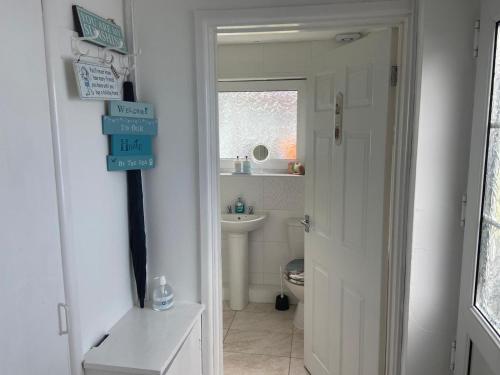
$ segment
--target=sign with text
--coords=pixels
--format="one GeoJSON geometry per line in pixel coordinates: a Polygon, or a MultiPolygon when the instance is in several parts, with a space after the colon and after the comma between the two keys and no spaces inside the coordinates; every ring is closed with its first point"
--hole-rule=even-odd
{"type": "Polygon", "coordinates": [[[88,100],[121,100],[121,80],[116,79],[110,67],[104,65],[92,63],[75,61],[73,64],[80,97],[81,99],[88,100]]]}
{"type": "Polygon", "coordinates": [[[127,54],[127,49],[123,34],[121,27],[117,25],[113,22],[95,14],[77,5],[73,5],[72,7],[75,26],[80,37],[92,38],[88,42],[104,47],[110,47],[111,49],[123,54],[127,54]]]}
{"type": "Polygon", "coordinates": [[[136,118],[150,119],[154,119],[154,109],[152,105],[148,103],[134,102],[117,101],[109,102],[109,116],[116,116],[136,118]]]}
{"type": "Polygon", "coordinates": [[[154,168],[155,164],[152,147],[152,138],[157,135],[158,127],[157,121],[154,117],[154,109],[152,105],[148,103],[117,101],[110,102],[108,110],[110,116],[102,116],[102,128],[103,134],[109,135],[109,143],[110,153],[107,157],[107,167],[108,171],[117,171],[147,169],[154,168]]]}
{"type": "Polygon", "coordinates": [[[110,135],[110,141],[111,155],[121,156],[128,155],[148,155],[152,154],[152,136],[136,135],[124,135],[118,134],[116,135],[110,135]]]}
{"type": "Polygon", "coordinates": [[[121,171],[128,170],[149,169],[154,168],[155,162],[153,155],[122,156],[107,155],[107,167],[108,171],[121,171]]]}
{"type": "Polygon", "coordinates": [[[107,116],[103,116],[102,122],[102,126],[103,134],[109,135],[118,134],[143,135],[148,135],[153,136],[157,135],[157,121],[158,120],[154,119],[123,117],[107,116]]]}

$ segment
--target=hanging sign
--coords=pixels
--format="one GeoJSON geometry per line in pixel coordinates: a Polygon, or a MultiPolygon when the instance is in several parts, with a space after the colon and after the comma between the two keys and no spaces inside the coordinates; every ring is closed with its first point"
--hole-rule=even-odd
{"type": "Polygon", "coordinates": [[[124,156],[107,155],[107,167],[108,171],[121,171],[128,170],[149,169],[154,168],[154,157],[151,155],[124,156]]]}
{"type": "Polygon", "coordinates": [[[110,135],[110,143],[111,155],[147,155],[152,154],[152,137],[150,136],[124,135],[110,135]]]}
{"type": "Polygon", "coordinates": [[[140,118],[136,118],[116,116],[103,116],[102,121],[102,126],[103,134],[109,135],[116,134],[154,135],[153,136],[157,135],[157,119],[140,118]]]}
{"type": "Polygon", "coordinates": [[[107,157],[107,167],[108,171],[116,171],[146,169],[154,168],[155,162],[152,152],[152,138],[157,135],[157,121],[154,117],[154,110],[152,105],[147,103],[129,102],[118,101],[109,103],[109,110],[110,116],[103,116],[102,121],[102,128],[103,134],[109,135],[109,139],[110,153],[107,157]]]}
{"type": "Polygon", "coordinates": [[[73,64],[80,97],[80,98],[86,100],[121,100],[121,81],[115,77],[110,67],[104,65],[92,63],[75,61],[73,64]]]}
{"type": "Polygon", "coordinates": [[[138,118],[149,119],[154,119],[154,109],[152,105],[148,103],[136,102],[114,101],[109,103],[109,112],[110,116],[117,116],[138,118]]]}
{"type": "Polygon", "coordinates": [[[127,54],[127,49],[123,34],[121,27],[117,25],[113,22],[97,15],[77,5],[73,5],[72,8],[75,27],[80,37],[90,38],[86,41],[100,46],[109,48],[123,54],[127,54]]]}

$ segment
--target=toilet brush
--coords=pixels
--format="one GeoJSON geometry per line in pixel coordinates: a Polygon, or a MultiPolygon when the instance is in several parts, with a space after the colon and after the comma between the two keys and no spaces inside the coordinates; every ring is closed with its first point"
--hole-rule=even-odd
{"type": "Polygon", "coordinates": [[[280,311],[284,311],[289,309],[289,301],[288,296],[284,295],[283,290],[283,277],[282,268],[280,265],[280,294],[276,297],[275,308],[275,309],[280,311]]]}

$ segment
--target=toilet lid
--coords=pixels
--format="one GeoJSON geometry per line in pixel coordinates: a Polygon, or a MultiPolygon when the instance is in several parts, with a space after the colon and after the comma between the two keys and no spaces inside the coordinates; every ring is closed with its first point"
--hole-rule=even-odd
{"type": "Polygon", "coordinates": [[[304,259],[296,259],[290,262],[289,262],[285,268],[285,276],[287,280],[291,282],[299,285],[303,285],[304,283],[304,259]]]}

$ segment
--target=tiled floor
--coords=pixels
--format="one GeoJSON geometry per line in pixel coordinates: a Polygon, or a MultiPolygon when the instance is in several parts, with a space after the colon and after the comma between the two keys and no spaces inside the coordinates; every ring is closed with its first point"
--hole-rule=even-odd
{"type": "Polygon", "coordinates": [[[273,304],[259,304],[251,303],[242,311],[235,312],[230,310],[226,303],[224,303],[224,375],[304,375],[309,374],[305,369],[303,363],[303,348],[304,340],[303,331],[294,328],[293,321],[295,306],[291,306],[290,310],[284,312],[276,311],[273,304]]]}

